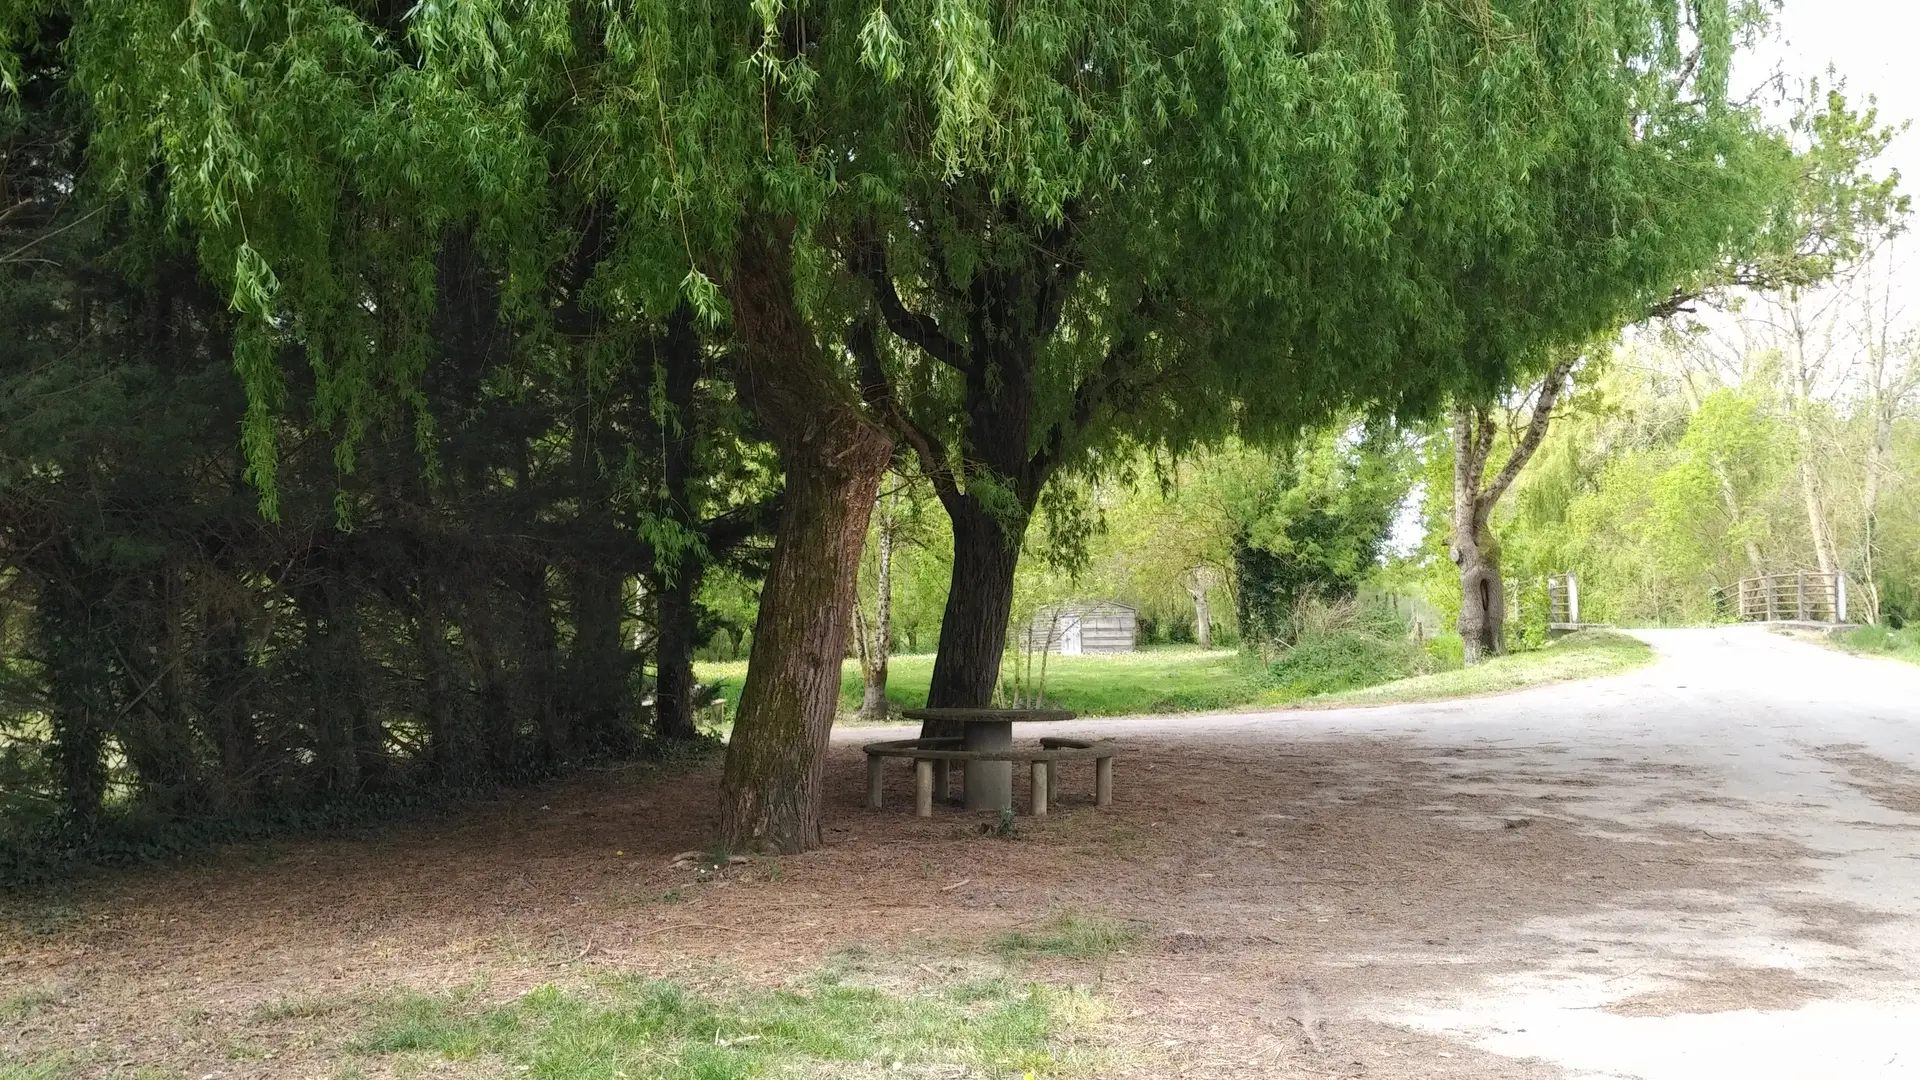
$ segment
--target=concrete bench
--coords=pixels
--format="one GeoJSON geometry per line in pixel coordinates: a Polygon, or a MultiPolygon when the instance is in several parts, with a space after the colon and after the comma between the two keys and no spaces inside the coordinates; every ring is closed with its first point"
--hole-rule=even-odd
{"type": "Polygon", "coordinates": [[[918,738],[871,743],[863,748],[867,756],[867,807],[881,808],[885,761],[890,758],[913,760],[916,770],[916,815],[931,818],[935,790],[945,796],[952,762],[983,761],[1027,762],[1030,766],[1031,814],[1045,817],[1057,791],[1058,765],[1066,761],[1091,760],[1095,763],[1095,805],[1110,806],[1112,795],[1113,760],[1118,748],[1111,740],[1081,740],[1049,737],[1041,739],[1039,749],[1016,747],[1004,750],[962,750],[960,738],[918,738]]]}

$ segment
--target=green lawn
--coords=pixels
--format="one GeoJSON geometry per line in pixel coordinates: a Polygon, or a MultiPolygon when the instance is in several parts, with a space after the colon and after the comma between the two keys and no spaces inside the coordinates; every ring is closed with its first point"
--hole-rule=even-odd
{"type": "Polygon", "coordinates": [[[1626,635],[1602,630],[1587,630],[1564,637],[1540,649],[1487,660],[1471,668],[1460,668],[1312,698],[1313,703],[1342,704],[1380,704],[1427,701],[1513,691],[1550,683],[1586,679],[1616,674],[1651,663],[1655,654],[1645,643],[1626,635]]]}
{"type": "MultiPolygon", "coordinates": [[[[1609,632],[1587,631],[1533,652],[1495,659],[1472,669],[1445,671],[1317,697],[1300,690],[1301,682],[1281,682],[1237,651],[1170,646],[1115,656],[1050,657],[1044,686],[1048,703],[1088,717],[1207,711],[1298,703],[1378,703],[1425,700],[1513,690],[1544,683],[1612,674],[1652,661],[1651,649],[1634,639],[1609,632]]],[[[889,699],[904,709],[925,703],[933,658],[930,654],[896,657],[890,666],[889,699]]],[[[697,664],[700,681],[720,684],[722,696],[735,701],[745,676],[746,662],[697,664]]],[[[862,689],[859,665],[850,659],[843,668],[842,705],[849,713],[859,707],[862,689]]]]}
{"type": "MultiPolygon", "coordinates": [[[[1232,650],[1203,650],[1196,647],[1168,647],[1112,656],[1048,657],[1044,692],[1049,704],[1087,716],[1111,716],[1161,712],[1219,710],[1256,701],[1267,683],[1261,671],[1232,650]]],[[[894,657],[889,668],[888,698],[900,708],[924,706],[934,658],[929,654],[894,657]]],[[[746,673],[746,662],[696,664],[696,676],[703,682],[721,684],[721,696],[735,702],[746,673]]],[[[858,662],[849,659],[842,668],[842,705],[847,712],[858,709],[862,699],[862,681],[858,662]]]]}

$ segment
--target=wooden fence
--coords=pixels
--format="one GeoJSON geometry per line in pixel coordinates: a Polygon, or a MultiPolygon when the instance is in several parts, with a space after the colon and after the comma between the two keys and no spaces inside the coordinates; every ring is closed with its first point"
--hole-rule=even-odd
{"type": "Polygon", "coordinates": [[[1732,586],[1716,590],[1716,606],[1737,621],[1790,621],[1840,624],[1847,621],[1847,595],[1845,575],[1836,573],[1794,572],[1747,578],[1732,586]]]}

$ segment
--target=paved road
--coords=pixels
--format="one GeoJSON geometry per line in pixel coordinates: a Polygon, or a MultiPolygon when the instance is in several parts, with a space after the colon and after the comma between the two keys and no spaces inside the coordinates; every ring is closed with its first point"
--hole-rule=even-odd
{"type": "Polygon", "coordinates": [[[1787,843],[1799,880],[1727,889],[1706,918],[1696,897],[1684,915],[1664,910],[1657,892],[1624,909],[1594,912],[1579,924],[1533,928],[1568,940],[1599,928],[1637,941],[1644,969],[1627,983],[1693,971],[1778,970],[1805,979],[1804,1001],[1757,1002],[1761,1008],[1736,1009],[1740,980],[1727,980],[1715,1011],[1658,1015],[1659,1009],[1610,1011],[1593,1006],[1621,1000],[1622,981],[1574,976],[1548,965],[1513,979],[1507,987],[1410,1019],[1472,1035],[1488,1050],[1557,1061],[1577,1075],[1665,1078],[1920,1077],[1920,667],[1847,656],[1756,629],[1643,631],[1662,656],[1653,669],[1600,683],[1571,700],[1531,694],[1454,722],[1522,739],[1552,738],[1592,752],[1672,765],[1680,801],[1635,788],[1617,791],[1617,800],[1584,803],[1576,812],[1641,827],[1659,824],[1787,843]]]}
{"type": "Polygon", "coordinates": [[[1588,837],[1683,848],[1688,877],[1597,895],[1591,905],[1521,920],[1504,942],[1480,946],[1504,963],[1443,992],[1349,1000],[1367,1018],[1446,1037],[1507,1060],[1543,1059],[1565,1076],[1655,1080],[1920,1077],[1920,667],[1845,655],[1756,628],[1640,632],[1660,652],[1660,663],[1624,676],[1476,701],[1331,711],[1084,722],[1081,729],[1142,737],[1227,735],[1242,743],[1384,740],[1439,762],[1449,753],[1472,755],[1473,768],[1420,809],[1475,827],[1461,808],[1505,800],[1538,814],[1542,798],[1559,799],[1550,812],[1588,837]],[[1725,841],[1727,873],[1715,877],[1711,841],[1725,841]]]}

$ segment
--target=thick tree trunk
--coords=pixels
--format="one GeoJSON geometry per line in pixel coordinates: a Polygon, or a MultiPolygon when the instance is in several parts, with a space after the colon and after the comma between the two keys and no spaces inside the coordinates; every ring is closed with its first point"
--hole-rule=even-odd
{"type": "MultiPolygon", "coordinates": [[[[971,494],[963,494],[948,507],[953,529],[953,562],[948,599],[943,616],[940,640],[928,694],[928,706],[970,708],[989,707],[998,676],[1013,602],[1013,587],[1024,530],[1008,528],[971,494]]],[[[931,723],[922,726],[927,736],[956,734],[931,723]]]]}
{"type": "Polygon", "coordinates": [[[777,538],[762,591],[749,667],[722,775],[722,840],[734,848],[794,853],[818,846],[826,745],[838,704],[841,669],[869,508],[892,451],[891,439],[867,416],[799,313],[791,282],[791,222],[764,222],[745,230],[727,283],[740,345],[735,368],[743,400],[779,450],[786,480],[777,538]]]}
{"type": "Polygon", "coordinates": [[[629,656],[622,635],[625,579],[596,552],[584,552],[572,570],[571,593],[574,635],[567,662],[569,705],[576,744],[592,754],[613,754],[627,751],[631,735],[625,715],[628,696],[629,656]]]}
{"type": "Polygon", "coordinates": [[[1464,663],[1471,665],[1488,655],[1505,655],[1505,601],[1498,542],[1491,530],[1492,511],[1538,449],[1547,434],[1553,412],[1580,359],[1574,354],[1555,363],[1535,390],[1528,425],[1515,439],[1506,463],[1490,481],[1485,475],[1498,431],[1489,406],[1456,404],[1453,419],[1454,459],[1454,502],[1450,556],[1461,572],[1462,602],[1458,625],[1463,642],[1464,663]]]}
{"type": "Polygon", "coordinates": [[[1497,544],[1483,531],[1480,536],[1463,542],[1456,533],[1455,550],[1460,572],[1462,604],[1458,627],[1463,643],[1464,663],[1471,665],[1490,655],[1504,655],[1506,651],[1504,633],[1504,585],[1501,574],[1497,544]]]}

